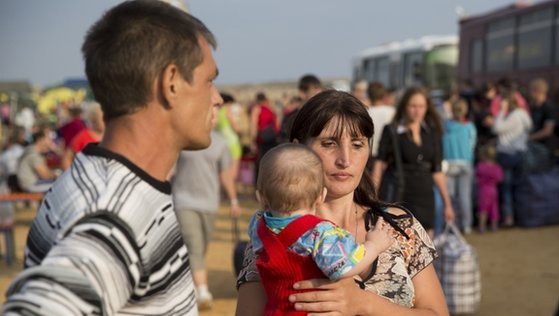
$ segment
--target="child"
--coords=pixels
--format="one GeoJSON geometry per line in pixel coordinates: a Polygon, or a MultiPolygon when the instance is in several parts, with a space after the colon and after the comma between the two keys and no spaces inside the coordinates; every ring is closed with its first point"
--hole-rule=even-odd
{"type": "Polygon", "coordinates": [[[319,218],[314,215],[326,196],[323,180],[323,171],[320,159],[314,152],[302,145],[288,143],[276,147],[268,152],[262,159],[260,166],[260,173],[257,180],[257,197],[264,211],[262,216],[254,215],[249,226],[249,235],[252,239],[253,249],[258,256],[257,265],[268,299],[265,309],[265,315],[306,315],[306,313],[295,311],[292,303],[288,301],[289,294],[294,294],[293,285],[296,281],[327,277],[334,280],[359,274],[364,278],[369,272],[369,268],[380,253],[389,247],[393,241],[388,226],[384,228],[382,218],[377,223],[374,229],[368,232],[364,244],[357,243],[351,234],[328,221],[319,218]]]}
{"type": "Polygon", "coordinates": [[[494,146],[488,144],[480,148],[479,158],[480,162],[476,165],[476,174],[478,189],[478,209],[479,229],[481,233],[485,232],[488,218],[491,223],[491,228],[494,232],[497,228],[499,220],[499,201],[497,185],[503,180],[503,172],[500,166],[495,161],[496,151],[494,146]]]}
{"type": "Polygon", "coordinates": [[[467,102],[461,99],[451,104],[452,119],[447,121],[445,125],[445,132],[443,138],[443,157],[448,163],[448,170],[446,171],[448,192],[452,200],[458,207],[458,211],[460,222],[460,226],[467,235],[471,232],[472,222],[472,190],[474,175],[473,168],[474,154],[474,150],[476,142],[476,130],[473,124],[467,120],[468,108],[467,102]]]}

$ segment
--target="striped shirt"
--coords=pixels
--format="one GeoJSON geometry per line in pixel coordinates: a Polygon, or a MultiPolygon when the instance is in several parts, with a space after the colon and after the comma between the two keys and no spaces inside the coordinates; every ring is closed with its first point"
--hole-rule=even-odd
{"type": "Polygon", "coordinates": [[[25,251],[25,269],[13,282],[8,291],[8,298],[3,311],[6,315],[28,314],[53,315],[198,315],[188,256],[173,209],[170,183],[155,179],[123,157],[95,145],[88,145],[75,159],[70,169],[60,176],[44,199],[30,230],[25,251]]]}

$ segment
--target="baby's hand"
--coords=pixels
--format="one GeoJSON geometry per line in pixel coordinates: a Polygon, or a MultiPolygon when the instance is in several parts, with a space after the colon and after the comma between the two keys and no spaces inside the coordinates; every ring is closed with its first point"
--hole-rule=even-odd
{"type": "Polygon", "coordinates": [[[382,252],[387,249],[391,246],[393,242],[393,238],[391,232],[390,226],[386,224],[387,223],[380,217],[373,229],[368,231],[366,235],[366,241],[373,243],[375,248],[378,252],[378,253],[382,252]]]}

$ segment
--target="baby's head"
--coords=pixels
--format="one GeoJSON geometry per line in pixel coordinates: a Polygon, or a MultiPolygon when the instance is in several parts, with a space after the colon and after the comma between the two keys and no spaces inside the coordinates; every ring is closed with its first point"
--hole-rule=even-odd
{"type": "Polygon", "coordinates": [[[323,171],[320,159],[315,153],[303,145],[290,143],[277,146],[266,153],[261,159],[257,183],[257,195],[262,206],[268,210],[280,213],[289,213],[296,210],[306,209],[311,210],[315,208],[316,204],[323,199],[324,186],[323,171]]]}

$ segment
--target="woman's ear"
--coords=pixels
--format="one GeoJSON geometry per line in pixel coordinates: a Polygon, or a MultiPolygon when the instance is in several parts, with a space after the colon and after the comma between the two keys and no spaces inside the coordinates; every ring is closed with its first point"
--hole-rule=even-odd
{"type": "Polygon", "coordinates": [[[324,187],[322,192],[315,202],[315,206],[318,207],[324,203],[327,194],[327,190],[326,187],[324,187]]]}

